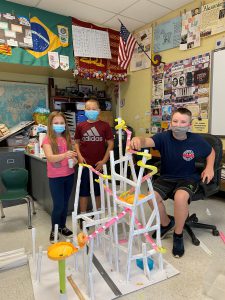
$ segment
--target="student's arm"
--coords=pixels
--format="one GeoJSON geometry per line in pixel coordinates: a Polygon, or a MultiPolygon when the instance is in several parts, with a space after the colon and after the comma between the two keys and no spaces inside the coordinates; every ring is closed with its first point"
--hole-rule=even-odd
{"type": "Polygon", "coordinates": [[[215,152],[213,148],[212,147],[212,151],[211,152],[206,159],[206,166],[202,173],[201,174],[202,181],[205,182],[205,179],[207,184],[211,181],[214,176],[214,166],[215,156],[215,152]]]}
{"type": "Polygon", "coordinates": [[[114,140],[107,140],[107,148],[104,156],[102,160],[97,162],[96,165],[96,170],[101,171],[103,167],[103,166],[108,160],[110,155],[110,151],[113,150],[114,146],[114,140]]]}
{"type": "Polygon", "coordinates": [[[140,150],[142,148],[155,147],[155,143],[153,139],[148,137],[134,137],[133,139],[132,137],[131,144],[131,148],[133,149],[140,150]]]}
{"type": "Polygon", "coordinates": [[[59,162],[67,158],[75,158],[76,154],[75,152],[70,150],[64,153],[58,154],[53,154],[52,148],[50,144],[45,144],[42,146],[46,157],[48,161],[52,163],[57,162],[59,162]]]}
{"type": "Polygon", "coordinates": [[[78,161],[80,163],[86,163],[85,158],[81,155],[80,148],[80,141],[81,140],[77,139],[75,141],[75,149],[77,153],[78,161]]]}

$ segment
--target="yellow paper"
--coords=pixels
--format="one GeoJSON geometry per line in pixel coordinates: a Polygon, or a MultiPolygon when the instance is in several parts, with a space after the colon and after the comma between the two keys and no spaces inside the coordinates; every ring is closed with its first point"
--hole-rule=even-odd
{"type": "Polygon", "coordinates": [[[167,122],[163,122],[162,120],[161,124],[161,128],[166,129],[170,128],[169,127],[169,123],[167,122]]]}
{"type": "Polygon", "coordinates": [[[208,119],[204,119],[200,120],[196,119],[193,119],[192,124],[192,132],[197,133],[208,133],[208,119]]]}

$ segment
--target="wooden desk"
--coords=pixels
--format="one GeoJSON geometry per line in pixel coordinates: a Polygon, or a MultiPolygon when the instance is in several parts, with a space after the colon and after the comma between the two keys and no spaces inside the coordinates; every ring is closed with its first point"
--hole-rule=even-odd
{"type": "Polygon", "coordinates": [[[225,180],[223,179],[221,180],[220,189],[221,191],[225,192],[225,180]]]}
{"type": "MultiPolygon", "coordinates": [[[[47,164],[46,159],[41,158],[41,157],[26,153],[25,157],[26,167],[29,173],[29,183],[28,181],[29,192],[36,201],[43,207],[45,211],[51,214],[53,205],[52,200],[51,194],[49,188],[49,180],[47,176],[47,164]]],[[[72,192],[70,197],[68,210],[68,214],[70,214],[74,211],[74,207],[75,191],[77,179],[77,172],[78,168],[76,166],[75,171],[75,181],[72,192]]]]}
{"type": "Polygon", "coordinates": [[[160,155],[159,151],[151,148],[150,151],[151,155],[154,157],[155,157],[159,158],[160,156],[160,155]]]}

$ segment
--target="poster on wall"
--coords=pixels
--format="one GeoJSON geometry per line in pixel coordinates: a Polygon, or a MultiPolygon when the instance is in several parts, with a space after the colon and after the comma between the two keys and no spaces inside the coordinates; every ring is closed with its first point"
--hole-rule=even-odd
{"type": "Polygon", "coordinates": [[[72,25],[73,41],[74,52],[74,56],[82,57],[86,57],[103,58],[110,59],[112,58],[111,53],[109,39],[109,35],[107,31],[98,30],[72,25]]]}
{"type": "Polygon", "coordinates": [[[220,1],[215,1],[211,3],[202,6],[202,14],[201,33],[201,37],[207,37],[224,31],[225,29],[225,1],[223,0],[218,0],[220,1]]]}
{"type": "Polygon", "coordinates": [[[197,133],[208,133],[208,119],[194,119],[192,122],[192,132],[197,133]]]}
{"type": "Polygon", "coordinates": [[[180,43],[181,29],[181,17],[177,17],[177,18],[172,19],[164,23],[157,25],[156,26],[154,30],[154,51],[155,53],[169,49],[179,47],[180,43]]]}
{"type": "Polygon", "coordinates": [[[0,81],[0,112],[1,110],[0,119],[0,123],[6,124],[8,128],[12,127],[18,124],[23,121],[33,121],[33,113],[36,107],[40,107],[44,108],[48,107],[48,86],[43,84],[20,83],[14,82],[0,81]]]}
{"type": "Polygon", "coordinates": [[[182,15],[182,28],[181,35],[180,50],[186,50],[194,48],[200,46],[200,32],[201,16],[199,7],[189,11],[183,14],[182,15]]]}
{"type": "Polygon", "coordinates": [[[205,54],[170,63],[164,65],[164,70],[159,72],[154,68],[152,82],[153,82],[151,108],[151,132],[154,133],[163,131],[169,129],[171,118],[173,112],[180,107],[185,107],[191,111],[194,122],[193,129],[194,132],[208,132],[209,99],[209,83],[210,53],[205,54]]]}
{"type": "Polygon", "coordinates": [[[153,78],[153,84],[152,95],[153,99],[162,99],[164,94],[164,84],[163,73],[159,73],[161,74],[154,75],[153,78]]]}
{"type": "MultiPolygon", "coordinates": [[[[19,64],[38,66],[49,66],[48,52],[56,52],[60,55],[64,55],[69,57],[69,68],[74,69],[74,61],[72,41],[71,37],[72,25],[71,17],[67,17],[57,14],[52,13],[39,9],[6,1],[1,1],[1,16],[5,15],[9,12],[15,11],[17,15],[25,25],[25,20],[28,19],[30,23],[32,34],[32,40],[33,44],[32,48],[10,47],[12,52],[5,50],[3,55],[0,55],[0,62],[19,64]]],[[[5,22],[0,21],[0,28],[6,28],[5,22]]],[[[20,31],[19,26],[14,26],[14,30],[20,31]]],[[[16,35],[20,33],[17,31],[16,35]]]]}
{"type": "Polygon", "coordinates": [[[19,16],[13,15],[9,13],[0,13],[0,44],[5,44],[9,46],[24,48],[33,48],[32,36],[31,31],[31,25],[29,19],[23,16],[19,16]]]}
{"type": "Polygon", "coordinates": [[[151,60],[147,57],[145,53],[151,58],[151,53],[152,33],[152,27],[150,27],[142,30],[134,34],[134,36],[138,43],[136,43],[132,57],[130,64],[130,71],[136,71],[148,68],[150,68],[151,64],[151,60]]]}
{"type": "Polygon", "coordinates": [[[112,58],[110,59],[106,59],[91,57],[93,58],[87,57],[75,57],[75,65],[74,76],[78,75],[82,77],[87,79],[94,78],[100,80],[112,80],[116,82],[126,80],[127,75],[127,71],[118,66],[118,62],[119,44],[120,35],[119,31],[108,28],[96,26],[96,25],[91,23],[82,21],[74,18],[72,18],[72,24],[78,26],[89,28],[96,29],[103,31],[107,31],[109,36],[110,47],[112,58]]]}

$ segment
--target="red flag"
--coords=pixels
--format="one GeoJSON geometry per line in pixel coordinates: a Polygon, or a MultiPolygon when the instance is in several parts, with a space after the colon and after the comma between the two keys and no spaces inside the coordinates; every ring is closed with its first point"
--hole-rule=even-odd
{"type": "Polygon", "coordinates": [[[118,60],[118,64],[121,68],[126,69],[127,69],[128,66],[132,57],[133,52],[136,42],[135,38],[134,38],[124,25],[121,22],[120,34],[119,51],[118,60]]]}

